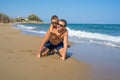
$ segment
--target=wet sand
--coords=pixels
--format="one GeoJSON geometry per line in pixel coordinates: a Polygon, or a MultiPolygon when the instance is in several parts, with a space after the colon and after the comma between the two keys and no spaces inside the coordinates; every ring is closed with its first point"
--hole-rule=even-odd
{"type": "Polygon", "coordinates": [[[120,80],[120,68],[119,70],[120,66],[120,49],[118,48],[105,46],[101,45],[86,43],[78,43],[80,44],[76,44],[72,46],[69,50],[69,53],[76,53],[71,55],[78,60],[86,63],[90,65],[91,67],[91,74],[92,80],[120,80]]]}
{"type": "Polygon", "coordinates": [[[89,65],[83,62],[78,61],[70,57],[65,61],[63,62],[61,62],[58,55],[53,55],[41,58],[42,59],[37,59],[36,56],[37,51],[41,42],[43,38],[29,35],[22,34],[21,31],[15,29],[10,27],[12,25],[10,24],[0,24],[0,80],[91,80],[90,74],[91,70],[89,65]]]}

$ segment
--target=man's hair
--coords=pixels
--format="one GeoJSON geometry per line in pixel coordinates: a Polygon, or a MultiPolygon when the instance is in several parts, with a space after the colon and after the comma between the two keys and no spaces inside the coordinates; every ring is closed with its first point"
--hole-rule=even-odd
{"type": "Polygon", "coordinates": [[[65,23],[64,27],[65,26],[66,28],[67,24],[67,21],[63,19],[58,20],[61,21],[65,23]]]}
{"type": "Polygon", "coordinates": [[[58,20],[58,16],[54,15],[51,17],[51,20],[54,19],[58,20]]]}

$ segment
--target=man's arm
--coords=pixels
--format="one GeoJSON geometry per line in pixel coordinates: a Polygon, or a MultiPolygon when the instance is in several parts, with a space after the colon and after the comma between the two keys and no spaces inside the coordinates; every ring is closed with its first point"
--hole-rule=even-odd
{"type": "Polygon", "coordinates": [[[39,54],[41,51],[41,50],[47,42],[49,39],[50,35],[50,31],[48,31],[45,36],[43,40],[40,45],[38,52],[39,54]]]}
{"type": "Polygon", "coordinates": [[[64,40],[63,38],[64,45],[63,52],[64,54],[65,59],[66,58],[67,50],[68,46],[67,48],[68,42],[68,32],[67,30],[64,34],[64,40]]]}

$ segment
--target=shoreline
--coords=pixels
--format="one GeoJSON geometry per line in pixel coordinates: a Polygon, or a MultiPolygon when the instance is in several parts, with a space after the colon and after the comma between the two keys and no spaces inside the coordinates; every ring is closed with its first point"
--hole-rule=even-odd
{"type": "Polygon", "coordinates": [[[79,80],[91,80],[90,75],[90,66],[87,64],[76,60],[70,57],[66,60],[63,62],[60,61],[58,55],[55,55],[44,57],[41,59],[37,59],[36,56],[35,56],[39,47],[39,45],[43,38],[41,37],[37,37],[35,36],[22,34],[20,30],[17,30],[9,26],[14,25],[12,24],[0,24],[0,37],[1,35],[0,42],[0,62],[1,66],[0,71],[0,79],[2,80],[6,80],[8,79],[13,80],[17,80],[26,79],[33,80],[33,79],[37,80],[41,79],[42,80],[79,80]]]}
{"type": "Polygon", "coordinates": [[[109,47],[101,45],[92,44],[86,43],[78,43],[80,44],[76,44],[72,46],[69,50],[70,53],[74,53],[74,52],[76,53],[71,56],[75,58],[79,61],[80,61],[84,62],[90,65],[91,66],[92,80],[120,80],[120,68],[119,70],[120,64],[119,65],[120,59],[120,49],[118,48],[113,47],[109,47]]]}
{"type": "MultiPolygon", "coordinates": [[[[116,36],[120,34],[117,34],[117,33],[119,33],[119,31],[116,32],[114,33],[113,31],[113,35],[110,29],[110,32],[108,34],[107,33],[109,31],[109,28],[108,28],[108,31],[106,29],[104,33],[104,29],[103,29],[103,32],[99,33],[99,29],[97,34],[97,31],[94,31],[94,28],[93,31],[91,31],[89,32],[89,26],[95,26],[95,25],[89,25],[87,26],[88,28],[85,29],[85,31],[83,31],[80,29],[80,27],[79,27],[79,30],[76,30],[76,28],[72,28],[72,25],[74,27],[77,26],[77,24],[75,25],[74,24],[68,24],[68,31],[69,31],[69,41],[74,42],[74,43],[81,43],[81,42],[85,42],[85,43],[93,43],[93,44],[99,44],[99,45],[110,46],[110,47],[116,47],[117,48],[117,47],[120,48],[119,42],[120,42],[120,39],[119,36],[116,36]],[[79,36],[78,34],[80,34],[79,36]],[[106,36],[107,38],[105,38],[106,36]],[[71,26],[69,27],[69,26],[71,26]],[[88,31],[87,30],[88,29],[88,31]],[[115,34],[116,34],[116,35],[115,34]]],[[[42,24],[41,26],[39,23],[37,26],[36,24],[22,24],[22,25],[18,25],[18,26],[16,25],[15,28],[20,29],[23,31],[23,33],[25,33],[25,34],[35,35],[35,36],[44,36],[47,31],[49,27],[49,24],[42,24]]],[[[105,25],[102,25],[101,29],[105,25]]],[[[99,27],[99,25],[96,25],[97,26],[99,27]]],[[[82,25],[79,25],[79,26],[82,26],[82,25]]],[[[84,27],[85,25],[83,25],[84,27]]],[[[117,29],[117,27],[115,29],[117,29]]],[[[107,26],[106,26],[107,27],[107,26]]],[[[109,27],[109,26],[108,26],[109,27]]],[[[112,28],[112,27],[111,27],[112,28]]]]}

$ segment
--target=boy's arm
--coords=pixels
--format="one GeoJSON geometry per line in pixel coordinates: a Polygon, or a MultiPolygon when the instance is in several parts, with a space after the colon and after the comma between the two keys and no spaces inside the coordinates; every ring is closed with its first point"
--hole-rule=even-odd
{"type": "Polygon", "coordinates": [[[53,25],[51,23],[50,26],[49,31],[52,31],[53,27],[53,25]]]}

